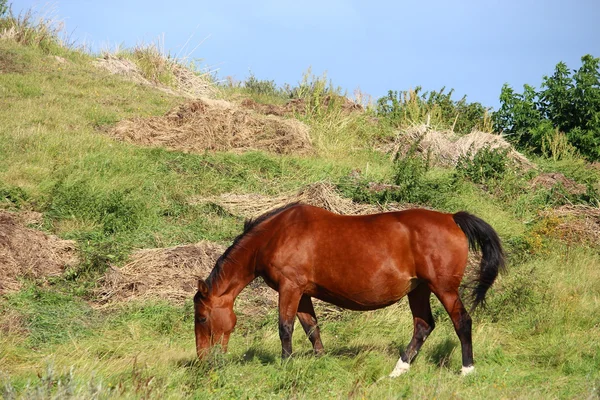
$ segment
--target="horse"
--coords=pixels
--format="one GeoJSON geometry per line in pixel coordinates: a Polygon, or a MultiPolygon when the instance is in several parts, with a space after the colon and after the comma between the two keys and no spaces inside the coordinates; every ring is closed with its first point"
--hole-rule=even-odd
{"type": "Polygon", "coordinates": [[[218,345],[226,352],[229,339],[236,323],[233,305],[238,294],[255,278],[262,277],[267,285],[279,292],[279,334],[282,346],[282,358],[292,355],[292,335],[296,316],[318,355],[324,350],[312,301],[313,297],[340,307],[353,310],[374,310],[394,304],[407,294],[414,324],[413,337],[389,376],[396,377],[406,372],[435,325],[430,304],[431,293],[439,299],[450,317],[461,345],[463,376],[474,371],[472,343],[472,320],[459,295],[459,289],[467,264],[469,250],[481,249],[482,257],[472,285],[471,311],[484,302],[486,294],[505,263],[501,241],[492,227],[480,218],[463,211],[451,214],[423,209],[416,209],[367,215],[339,215],[317,207],[299,203],[292,203],[245,222],[243,231],[219,258],[206,281],[199,279],[194,301],[196,352],[203,359],[211,346],[218,345]]]}

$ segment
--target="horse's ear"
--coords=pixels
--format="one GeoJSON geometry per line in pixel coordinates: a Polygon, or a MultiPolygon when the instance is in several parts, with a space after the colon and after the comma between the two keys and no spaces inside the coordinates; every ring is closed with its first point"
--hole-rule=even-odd
{"type": "Polygon", "coordinates": [[[206,283],[201,279],[198,279],[198,292],[200,296],[204,298],[207,297],[208,293],[208,287],[206,283]]]}

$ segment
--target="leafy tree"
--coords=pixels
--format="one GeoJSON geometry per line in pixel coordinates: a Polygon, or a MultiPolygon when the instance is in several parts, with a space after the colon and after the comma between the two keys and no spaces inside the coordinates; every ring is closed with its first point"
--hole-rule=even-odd
{"type": "Polygon", "coordinates": [[[570,71],[565,63],[561,62],[557,64],[553,75],[543,77],[541,90],[537,91],[531,86],[525,84],[523,94],[516,93],[507,83],[503,86],[500,97],[501,107],[493,116],[495,129],[502,132],[519,147],[540,153],[549,136],[556,136],[556,130],[565,132],[570,145],[574,146],[583,155],[590,160],[600,160],[600,59],[587,55],[581,58],[582,66],[577,70],[570,71]]]}

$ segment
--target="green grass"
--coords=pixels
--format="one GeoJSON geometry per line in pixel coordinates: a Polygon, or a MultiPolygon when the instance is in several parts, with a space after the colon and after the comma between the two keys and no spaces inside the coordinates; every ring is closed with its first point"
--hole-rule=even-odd
{"type": "MultiPolygon", "coordinates": [[[[309,126],[316,152],[309,156],[283,156],[260,152],[187,154],[155,148],[143,148],[111,139],[104,132],[121,119],[161,114],[185,100],[108,74],[92,66],[93,56],[51,42],[43,45],[0,39],[0,62],[5,73],[0,74],[0,209],[41,211],[44,215],[42,229],[77,242],[83,260],[80,265],[42,287],[27,281],[20,292],[0,296],[0,392],[4,398],[429,398],[588,398],[600,395],[600,329],[598,322],[600,291],[600,255],[596,249],[553,241],[538,234],[538,210],[560,204],[562,197],[528,187],[528,175],[516,170],[480,185],[458,177],[452,169],[431,168],[421,175],[406,177],[418,181],[411,191],[392,195],[409,197],[417,203],[451,212],[464,209],[479,215],[498,230],[508,251],[509,268],[489,292],[488,308],[474,314],[474,347],[477,370],[473,376],[460,377],[460,347],[448,317],[437,300],[432,300],[437,326],[408,375],[393,379],[386,378],[412,335],[412,322],[406,301],[380,311],[332,313],[318,307],[326,355],[316,358],[298,325],[294,337],[294,358],[281,362],[276,309],[240,318],[227,355],[216,352],[204,363],[195,359],[191,299],[182,306],[157,301],[135,302],[110,308],[96,308],[93,289],[108,265],[122,265],[133,249],[191,243],[204,239],[227,243],[241,231],[243,220],[213,206],[194,202],[195,198],[232,192],[278,195],[324,179],[339,185],[345,195],[376,203],[381,199],[363,190],[369,182],[395,183],[399,167],[374,148],[384,138],[393,134],[388,124],[379,124],[370,114],[346,115],[337,108],[298,116],[309,126]],[[352,170],[361,171],[358,183],[348,177],[352,170]]],[[[584,184],[597,185],[598,174],[577,160],[558,161],[536,160],[543,170],[558,170],[584,184]]],[[[243,90],[220,93],[227,98],[238,97],[243,90]]],[[[280,102],[267,93],[258,99],[267,102],[280,102]]]]}
{"type": "Polygon", "coordinates": [[[195,361],[191,304],[175,306],[164,303],[136,303],[109,310],[93,310],[75,298],[37,289],[29,289],[6,300],[9,306],[23,315],[29,337],[3,336],[0,368],[11,377],[12,386],[18,393],[42,385],[49,365],[57,376],[66,376],[73,370],[73,391],[85,391],[101,384],[101,393],[106,396],[149,397],[248,398],[265,397],[334,398],[351,396],[364,397],[451,397],[586,398],[596,393],[600,376],[600,334],[595,313],[600,292],[600,260],[598,255],[584,250],[570,251],[567,269],[561,268],[567,262],[564,249],[558,249],[543,257],[513,268],[491,291],[489,309],[475,313],[474,344],[477,370],[474,376],[460,378],[460,347],[450,321],[436,299],[432,303],[438,326],[427,341],[408,375],[393,379],[386,377],[393,367],[400,351],[406,346],[412,332],[412,323],[406,302],[376,312],[331,314],[321,318],[322,334],[327,351],[324,357],[312,357],[309,343],[298,325],[294,337],[295,356],[287,362],[281,362],[275,309],[241,322],[232,337],[228,354],[215,354],[206,362],[195,361]],[[58,320],[54,314],[57,307],[65,310],[58,320]],[[531,292],[515,290],[527,286],[531,292]]]}

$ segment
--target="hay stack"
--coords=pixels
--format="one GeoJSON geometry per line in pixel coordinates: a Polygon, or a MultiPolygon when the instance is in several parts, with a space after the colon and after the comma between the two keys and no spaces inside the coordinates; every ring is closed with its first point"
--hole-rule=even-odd
{"type": "Polygon", "coordinates": [[[198,74],[183,66],[175,62],[165,59],[174,77],[174,88],[150,81],[144,77],[138,66],[131,60],[109,54],[104,54],[102,58],[98,58],[92,63],[98,68],[104,69],[112,74],[120,75],[136,83],[153,87],[166,93],[177,96],[181,96],[193,99],[213,95],[216,91],[215,87],[206,75],[198,74]]]}
{"type": "Polygon", "coordinates": [[[341,197],[333,184],[327,182],[317,182],[306,186],[298,191],[285,193],[279,196],[272,197],[258,194],[240,194],[228,193],[213,197],[192,199],[192,203],[214,203],[232,214],[248,218],[258,217],[268,211],[295,202],[300,202],[323,208],[342,215],[362,215],[388,211],[398,211],[413,208],[408,204],[390,203],[384,206],[378,205],[356,203],[349,199],[341,197]]]}
{"type": "Polygon", "coordinates": [[[500,135],[478,131],[474,131],[464,136],[458,136],[452,132],[444,132],[429,130],[426,125],[419,125],[400,132],[393,143],[386,145],[381,149],[390,153],[393,160],[398,153],[403,154],[415,143],[418,142],[418,152],[425,154],[430,154],[437,163],[442,166],[455,166],[461,156],[466,156],[470,151],[471,155],[475,155],[478,151],[487,146],[493,149],[510,149],[508,157],[519,164],[531,169],[534,165],[521,154],[518,152],[500,135]]]}
{"type": "Polygon", "coordinates": [[[297,120],[263,115],[240,108],[235,104],[224,101],[204,99],[184,104],[169,111],[164,117],[136,118],[119,122],[108,134],[122,140],[151,147],[164,147],[175,150],[200,153],[209,150],[225,151],[234,149],[239,151],[252,150],[264,150],[280,154],[299,153],[308,153],[311,149],[311,142],[307,126],[297,120]]]}
{"type": "Polygon", "coordinates": [[[214,266],[217,259],[224,251],[226,247],[213,243],[204,241],[196,244],[166,248],[144,249],[136,251],[132,254],[128,263],[121,268],[111,267],[103,279],[99,295],[100,302],[105,303],[109,301],[124,301],[129,299],[158,298],[180,301],[190,297],[196,290],[196,282],[198,278],[206,278],[214,266]]]}
{"type": "MultiPolygon", "coordinates": [[[[137,251],[132,254],[128,263],[121,268],[111,267],[102,280],[97,291],[98,300],[101,305],[108,305],[126,301],[152,299],[161,299],[180,304],[192,298],[196,292],[197,279],[206,279],[214,267],[217,260],[227,247],[213,242],[204,241],[196,244],[179,246],[167,248],[143,249],[137,251]]],[[[277,303],[277,293],[268,287],[261,279],[257,279],[244,289],[236,301],[236,311],[241,314],[253,314],[260,311],[276,307],[277,303]]]]}
{"type": "Polygon", "coordinates": [[[23,277],[37,279],[60,275],[66,267],[73,266],[78,263],[74,241],[62,240],[55,236],[49,235],[39,231],[25,227],[25,223],[35,217],[34,213],[27,213],[22,216],[0,210],[0,294],[11,291],[17,291],[22,287],[19,278],[23,277]]]}

